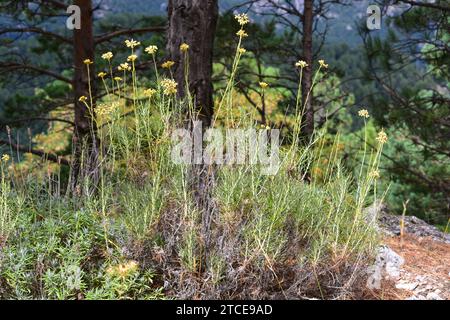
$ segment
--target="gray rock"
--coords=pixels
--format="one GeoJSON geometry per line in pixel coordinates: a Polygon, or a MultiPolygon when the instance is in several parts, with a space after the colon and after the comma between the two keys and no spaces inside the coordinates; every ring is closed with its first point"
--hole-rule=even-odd
{"type": "Polygon", "coordinates": [[[403,258],[387,246],[381,246],[379,250],[378,258],[380,259],[380,263],[384,262],[384,266],[386,273],[387,278],[396,279],[400,276],[401,267],[405,262],[403,258]]]}
{"type": "MultiPolygon", "coordinates": [[[[450,234],[442,232],[437,228],[414,216],[404,216],[404,232],[410,234],[414,235],[418,237],[429,237],[434,240],[447,243],[450,243],[450,234]]],[[[385,213],[386,212],[380,209],[378,216],[378,223],[381,230],[390,235],[400,235],[400,226],[402,217],[385,213]]]]}
{"type": "Polygon", "coordinates": [[[404,263],[404,259],[387,246],[382,244],[379,249],[376,257],[375,264],[368,268],[368,272],[369,276],[367,282],[367,287],[371,289],[379,289],[381,286],[381,281],[384,277],[386,279],[397,280],[400,276],[401,267],[404,263]]]}
{"type": "MultiPolygon", "coordinates": [[[[367,224],[372,225],[377,229],[389,235],[394,236],[400,235],[400,223],[403,216],[394,215],[390,214],[388,208],[385,203],[378,201],[364,209],[364,217],[367,224]]],[[[442,232],[437,228],[414,216],[404,216],[404,232],[420,237],[429,237],[434,240],[443,242],[450,243],[450,234],[442,232]]]]}
{"type": "Polygon", "coordinates": [[[413,291],[417,288],[419,284],[415,282],[416,283],[400,282],[398,283],[394,286],[398,289],[413,291]]]}
{"type": "Polygon", "coordinates": [[[429,292],[426,297],[427,300],[443,300],[443,299],[438,293],[434,292],[429,292]]]}

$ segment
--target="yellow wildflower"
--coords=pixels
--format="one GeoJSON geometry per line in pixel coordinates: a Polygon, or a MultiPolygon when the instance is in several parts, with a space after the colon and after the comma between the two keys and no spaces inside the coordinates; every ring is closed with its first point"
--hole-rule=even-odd
{"type": "Polygon", "coordinates": [[[114,77],[114,80],[120,82],[118,81],[122,81],[122,78],[120,77],[114,77]]]}
{"type": "Polygon", "coordinates": [[[162,67],[163,68],[170,69],[175,63],[174,61],[169,60],[165,62],[161,65],[162,67]]]}
{"type": "Polygon", "coordinates": [[[87,101],[87,97],[86,96],[82,96],[79,98],[79,102],[86,102],[87,101]]]}
{"type": "Polygon", "coordinates": [[[246,30],[241,29],[235,34],[238,36],[243,38],[248,36],[248,34],[244,31],[246,30]]]}
{"type": "Polygon", "coordinates": [[[324,68],[328,68],[328,64],[326,64],[324,60],[320,60],[318,61],[320,65],[320,67],[324,68]]]}
{"type": "Polygon", "coordinates": [[[369,118],[369,114],[367,110],[366,109],[362,109],[358,111],[358,114],[360,117],[369,118]]]}
{"type": "Polygon", "coordinates": [[[300,68],[304,68],[308,66],[308,65],[305,61],[301,60],[299,60],[299,61],[295,63],[295,65],[298,69],[298,67],[300,68]]]}
{"type": "Polygon", "coordinates": [[[131,68],[127,62],[120,64],[118,68],[119,71],[130,71],[131,69],[131,68]]]}
{"type": "Polygon", "coordinates": [[[152,55],[156,53],[158,49],[158,47],[154,45],[151,45],[145,48],[145,52],[149,53],[147,54],[152,54],[152,55]]]}
{"type": "Polygon", "coordinates": [[[265,89],[269,86],[268,83],[264,82],[259,82],[259,86],[263,89],[265,89]]]}
{"type": "Polygon", "coordinates": [[[177,92],[177,85],[178,85],[174,80],[170,79],[163,79],[161,82],[161,86],[164,88],[163,93],[166,95],[176,94],[177,92]]]}
{"type": "Polygon", "coordinates": [[[379,143],[383,144],[387,142],[388,138],[386,133],[385,133],[383,129],[378,133],[378,135],[376,139],[379,143]]]}
{"type": "Polygon", "coordinates": [[[107,52],[101,55],[102,59],[110,61],[113,57],[113,53],[111,52],[107,52]]]}
{"type": "Polygon", "coordinates": [[[151,88],[144,90],[144,94],[148,97],[151,98],[156,92],[156,90],[151,88]]]}
{"type": "Polygon", "coordinates": [[[236,13],[235,18],[241,26],[243,26],[247,24],[248,22],[249,24],[249,18],[247,14],[243,13],[241,14],[237,14],[236,13]]]}
{"type": "Polygon", "coordinates": [[[86,59],[82,62],[87,65],[93,64],[93,63],[90,59],[86,59]]]}
{"type": "Polygon", "coordinates": [[[129,56],[128,55],[127,61],[132,62],[134,62],[138,57],[137,55],[133,54],[129,56]]]}
{"type": "Polygon", "coordinates": [[[113,275],[115,274],[115,268],[111,266],[106,269],[106,273],[112,276],[113,275]]]}
{"type": "Polygon", "coordinates": [[[319,177],[321,177],[323,174],[323,170],[319,167],[314,167],[312,170],[312,171],[314,175],[314,176],[319,177]]]}
{"type": "Polygon", "coordinates": [[[99,78],[103,78],[108,74],[104,72],[100,72],[99,74],[98,72],[98,76],[99,78]]]}
{"type": "Polygon", "coordinates": [[[1,156],[1,161],[6,162],[8,162],[10,158],[8,154],[3,154],[2,158],[1,156]]]}
{"type": "Polygon", "coordinates": [[[244,48],[239,48],[239,53],[242,54],[246,53],[246,49],[244,48]]]}
{"type": "Polygon", "coordinates": [[[125,278],[129,275],[132,274],[138,270],[138,263],[135,261],[130,261],[124,264],[120,264],[116,266],[109,267],[106,271],[106,272],[112,276],[116,276],[121,278],[125,278]]]}
{"type": "Polygon", "coordinates": [[[370,173],[370,177],[375,178],[373,179],[377,179],[380,178],[380,174],[378,170],[374,169],[376,170],[374,170],[371,172],[370,173]]]}
{"type": "Polygon", "coordinates": [[[137,271],[138,267],[138,263],[135,261],[129,261],[129,262],[123,265],[122,264],[120,269],[119,267],[119,269],[125,276],[136,271],[137,271]]]}
{"type": "Polygon", "coordinates": [[[132,48],[136,47],[140,45],[140,42],[136,41],[132,39],[130,40],[125,40],[125,43],[127,47],[132,48]]]}
{"type": "Polygon", "coordinates": [[[96,109],[96,113],[101,116],[107,115],[113,112],[115,105],[100,104],[96,109]]]}
{"type": "Polygon", "coordinates": [[[180,46],[180,51],[185,52],[187,52],[189,48],[189,45],[185,43],[182,43],[180,46]]]}

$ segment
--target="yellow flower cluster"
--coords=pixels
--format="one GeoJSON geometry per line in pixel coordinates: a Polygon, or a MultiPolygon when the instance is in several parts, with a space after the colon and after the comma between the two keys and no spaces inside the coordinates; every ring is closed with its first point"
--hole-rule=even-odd
{"type": "Polygon", "coordinates": [[[270,85],[268,83],[264,82],[259,82],[259,86],[263,89],[265,89],[270,85]]]}
{"type": "Polygon", "coordinates": [[[121,77],[116,77],[118,76],[114,77],[114,80],[118,82],[123,80],[122,79],[121,77]]]}
{"type": "Polygon", "coordinates": [[[373,170],[374,171],[370,172],[370,177],[374,179],[376,179],[380,178],[380,175],[379,170],[375,170],[377,169],[373,170]]]}
{"type": "Polygon", "coordinates": [[[242,54],[246,53],[246,49],[244,48],[239,48],[239,53],[242,54]]]}
{"type": "Polygon", "coordinates": [[[241,14],[237,14],[236,13],[235,18],[241,26],[243,26],[249,23],[249,18],[247,14],[243,13],[241,14]]]}
{"type": "Polygon", "coordinates": [[[148,97],[151,98],[156,92],[156,90],[151,88],[144,90],[144,94],[148,97]]]}
{"type": "Polygon", "coordinates": [[[125,40],[125,43],[127,47],[132,48],[136,47],[140,45],[140,42],[136,41],[132,39],[130,40],[125,40]]]}
{"type": "Polygon", "coordinates": [[[87,101],[87,97],[86,96],[82,96],[80,97],[79,98],[79,102],[86,102],[87,101]]]}
{"type": "Polygon", "coordinates": [[[295,66],[298,68],[304,68],[308,66],[308,65],[305,61],[301,60],[299,60],[299,61],[295,63],[295,66]]]}
{"type": "Polygon", "coordinates": [[[369,118],[369,114],[367,110],[366,109],[362,109],[358,111],[358,114],[360,117],[369,118]]]}
{"type": "Polygon", "coordinates": [[[103,78],[108,74],[104,72],[100,72],[99,74],[98,72],[98,77],[103,79],[103,78]]]}
{"type": "Polygon", "coordinates": [[[93,64],[92,60],[88,59],[86,59],[82,62],[87,65],[93,64]]]}
{"type": "Polygon", "coordinates": [[[325,68],[328,68],[328,64],[326,64],[324,60],[320,60],[318,61],[320,65],[320,67],[327,69],[325,68]]]}
{"type": "Polygon", "coordinates": [[[386,132],[385,134],[384,130],[381,130],[378,134],[378,135],[376,139],[379,143],[383,144],[387,142],[388,138],[386,132]]]}
{"type": "Polygon", "coordinates": [[[11,157],[7,154],[3,154],[1,158],[1,161],[4,162],[8,162],[10,158],[11,157]]]}
{"type": "Polygon", "coordinates": [[[187,52],[189,49],[189,45],[185,43],[182,43],[180,46],[180,51],[185,52],[187,52]]]}
{"type": "Polygon", "coordinates": [[[133,54],[129,56],[128,55],[127,61],[130,62],[134,62],[138,57],[137,55],[133,54]]]}
{"type": "Polygon", "coordinates": [[[126,263],[117,265],[118,266],[113,266],[109,267],[106,271],[109,275],[114,276],[120,277],[121,278],[125,278],[131,274],[135,273],[138,269],[138,262],[132,260],[126,263]]]}
{"type": "Polygon", "coordinates": [[[158,47],[154,45],[151,45],[145,48],[145,52],[147,52],[147,53],[152,55],[156,53],[158,49],[158,47]]]}
{"type": "Polygon", "coordinates": [[[246,30],[241,29],[235,34],[238,36],[243,38],[248,36],[248,34],[244,31],[246,30]]]}
{"type": "Polygon", "coordinates": [[[108,115],[112,113],[115,107],[115,105],[100,104],[96,109],[96,113],[101,116],[103,116],[108,115]]]}
{"type": "Polygon", "coordinates": [[[174,61],[169,60],[165,62],[161,65],[162,67],[163,68],[170,69],[175,63],[174,61]]]}
{"type": "Polygon", "coordinates": [[[127,62],[120,64],[118,68],[119,71],[130,71],[131,69],[131,68],[127,62]]]}
{"type": "Polygon", "coordinates": [[[111,52],[107,52],[101,55],[102,59],[110,61],[113,57],[113,53],[111,52]]]}
{"type": "Polygon", "coordinates": [[[174,80],[170,79],[163,79],[161,82],[161,86],[164,88],[163,93],[166,95],[176,94],[177,92],[177,85],[178,85],[174,80]]]}

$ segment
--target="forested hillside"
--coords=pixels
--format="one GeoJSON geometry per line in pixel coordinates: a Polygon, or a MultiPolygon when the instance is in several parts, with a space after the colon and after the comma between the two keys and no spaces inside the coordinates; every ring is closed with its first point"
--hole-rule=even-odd
{"type": "MultiPolygon", "coordinates": [[[[378,299],[401,296],[381,274],[381,259],[401,261],[382,244],[412,253],[422,242],[446,255],[450,216],[450,173],[449,6],[446,1],[374,1],[381,13],[380,30],[367,29],[367,8],[373,1],[281,0],[156,0],[152,1],[122,0],[31,0],[1,1],[0,11],[0,298],[9,299],[378,299]],[[75,5],[75,11],[67,13],[68,5],[75,5]]],[[[433,291],[448,271],[433,260],[433,291]]],[[[425,262],[407,260],[409,280],[425,262]]],[[[423,248],[422,256],[432,259],[423,248]]]]}

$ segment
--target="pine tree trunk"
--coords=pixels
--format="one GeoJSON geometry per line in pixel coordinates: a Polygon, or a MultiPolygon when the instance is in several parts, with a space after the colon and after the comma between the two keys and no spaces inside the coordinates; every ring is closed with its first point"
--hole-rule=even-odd
{"type": "MultiPolygon", "coordinates": [[[[73,145],[74,153],[72,163],[71,185],[72,191],[76,194],[88,191],[80,188],[82,181],[87,178],[91,181],[94,188],[98,180],[98,150],[99,142],[96,133],[96,126],[91,113],[83,102],[78,101],[80,97],[84,96],[88,98],[87,103],[91,105],[89,89],[89,79],[87,67],[84,63],[85,58],[94,61],[93,15],[92,6],[92,0],[77,0],[73,3],[81,8],[81,29],[75,29],[73,34],[74,54],[74,98],[75,114],[74,121],[75,125],[73,137],[73,145]]],[[[93,79],[94,71],[94,64],[89,65],[91,79],[93,79]]],[[[95,100],[91,103],[95,106],[95,100]]]]}
{"type": "Polygon", "coordinates": [[[310,138],[314,130],[314,112],[312,104],[312,90],[309,94],[312,84],[313,62],[312,33],[313,33],[313,0],[304,0],[303,25],[303,37],[302,41],[303,47],[303,53],[304,59],[308,65],[303,71],[302,86],[302,107],[304,107],[304,115],[302,121],[302,136],[306,137],[306,142],[310,138]]]}
{"type": "MultiPolygon", "coordinates": [[[[176,63],[173,69],[175,79],[178,84],[178,95],[180,99],[187,97],[185,78],[185,64],[184,53],[180,51],[180,45],[184,43],[189,45],[188,75],[189,91],[195,102],[195,111],[198,115],[198,120],[202,121],[203,130],[211,125],[213,114],[213,89],[212,80],[213,48],[215,32],[218,16],[218,0],[169,0],[168,12],[169,18],[168,45],[168,51],[171,59],[176,63]]],[[[201,214],[201,237],[204,242],[202,248],[202,268],[207,263],[213,240],[212,223],[213,217],[216,212],[212,194],[213,185],[215,180],[213,167],[203,164],[193,164],[190,170],[188,181],[197,208],[201,214]]],[[[187,119],[190,127],[193,119],[187,119]]]]}
{"type": "Polygon", "coordinates": [[[178,84],[178,96],[183,97],[186,95],[184,73],[184,55],[180,50],[180,45],[185,42],[190,46],[189,51],[189,75],[188,80],[191,94],[195,100],[195,105],[196,109],[199,113],[199,120],[203,121],[203,126],[206,127],[211,124],[213,113],[213,93],[212,78],[213,46],[216,26],[218,18],[218,0],[169,0],[168,10],[169,20],[168,43],[168,51],[172,60],[176,62],[174,69],[174,77],[178,84]]]}

